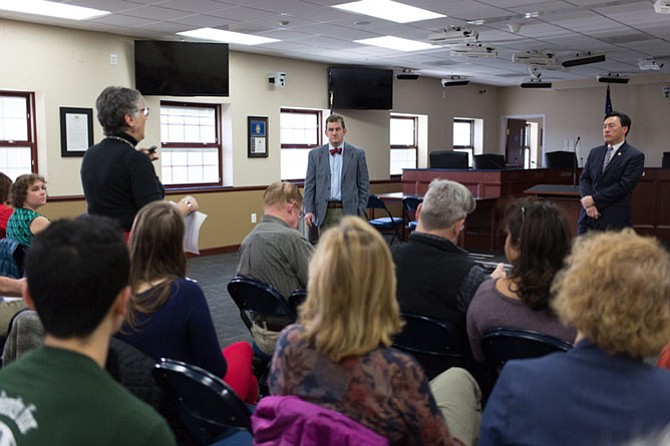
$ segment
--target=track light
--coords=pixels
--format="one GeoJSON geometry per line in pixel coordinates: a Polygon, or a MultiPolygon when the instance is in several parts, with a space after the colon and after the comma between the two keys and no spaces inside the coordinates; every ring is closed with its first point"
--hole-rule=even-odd
{"type": "Polygon", "coordinates": [[[577,53],[573,58],[563,61],[562,64],[563,67],[569,67],[590,64],[595,63],[602,62],[606,60],[605,54],[593,54],[590,52],[583,52],[581,53],[577,53]]]}
{"type": "Polygon", "coordinates": [[[614,73],[610,73],[607,75],[601,75],[597,76],[597,81],[601,83],[607,83],[626,84],[629,82],[629,78],[620,76],[619,74],[614,73]]]}

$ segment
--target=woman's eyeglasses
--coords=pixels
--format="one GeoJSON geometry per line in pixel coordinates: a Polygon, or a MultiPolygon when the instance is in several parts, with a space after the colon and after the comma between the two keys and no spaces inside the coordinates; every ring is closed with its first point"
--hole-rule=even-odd
{"type": "Polygon", "coordinates": [[[150,109],[148,108],[150,107],[142,107],[144,108],[140,108],[136,109],[136,111],[140,111],[145,117],[149,116],[150,109]]]}

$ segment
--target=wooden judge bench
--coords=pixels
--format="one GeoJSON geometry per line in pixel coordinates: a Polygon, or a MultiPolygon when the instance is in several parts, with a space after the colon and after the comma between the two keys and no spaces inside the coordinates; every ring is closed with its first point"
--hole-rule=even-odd
{"type": "MultiPolygon", "coordinates": [[[[506,204],[512,199],[530,194],[553,202],[563,210],[570,221],[573,234],[577,233],[577,222],[580,206],[579,200],[578,181],[579,171],[558,168],[550,169],[469,170],[449,169],[404,169],[402,177],[402,195],[424,195],[432,178],[440,178],[456,181],[466,186],[477,200],[477,210],[467,218],[463,245],[466,249],[489,250],[503,250],[505,237],[502,221],[506,204]]],[[[670,190],[670,169],[654,168],[646,168],[642,179],[633,192],[633,226],[638,233],[655,236],[663,241],[670,242],[670,190]]]]}

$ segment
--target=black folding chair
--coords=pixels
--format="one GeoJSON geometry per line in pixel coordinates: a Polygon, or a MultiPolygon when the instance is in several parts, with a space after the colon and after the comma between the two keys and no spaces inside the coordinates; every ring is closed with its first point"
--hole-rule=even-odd
{"type": "Polygon", "coordinates": [[[543,356],[555,352],[566,352],[572,349],[573,345],[567,342],[552,336],[532,331],[516,329],[500,328],[495,328],[486,332],[483,337],[481,347],[485,358],[488,365],[496,371],[499,372],[507,361],[513,359],[523,359],[543,356]]]}
{"type": "Polygon", "coordinates": [[[382,199],[378,196],[370,193],[368,200],[367,208],[374,211],[375,209],[382,210],[386,217],[370,218],[366,212],[366,216],[369,224],[370,224],[383,234],[388,233],[392,233],[392,237],[390,243],[391,245],[396,238],[400,239],[399,229],[404,225],[404,219],[400,217],[394,217],[386,206],[382,199]]]}
{"type": "Polygon", "coordinates": [[[204,445],[209,445],[226,437],[234,435],[241,440],[239,444],[251,444],[251,410],[235,393],[229,386],[218,377],[199,367],[179,361],[162,358],[152,371],[155,380],[166,393],[178,401],[181,418],[199,444],[204,445]]]}
{"type": "Polygon", "coordinates": [[[306,300],[307,296],[307,289],[295,289],[291,294],[288,299],[289,304],[294,311],[297,316],[298,313],[298,307],[306,300]]]}
{"type": "Polygon", "coordinates": [[[437,320],[426,316],[401,312],[401,317],[406,322],[402,332],[395,336],[393,343],[393,347],[411,354],[421,363],[429,379],[431,379],[440,373],[453,366],[463,366],[466,360],[467,353],[465,347],[464,333],[448,321],[437,320]]]}
{"type": "MultiPolygon", "coordinates": [[[[240,312],[240,316],[252,335],[253,320],[266,322],[267,329],[274,331],[280,331],[284,327],[294,322],[297,318],[295,308],[273,287],[260,281],[240,276],[236,276],[230,281],[227,288],[230,295],[240,312]]],[[[267,378],[269,371],[269,360],[266,355],[255,355],[254,360],[254,373],[257,378],[261,395],[268,395],[267,378]]]]}
{"type": "Polygon", "coordinates": [[[247,327],[250,331],[253,324],[252,319],[255,315],[264,318],[269,318],[279,325],[287,325],[294,322],[296,318],[296,313],[285,298],[273,287],[260,281],[240,276],[236,276],[228,284],[227,288],[231,297],[240,311],[240,316],[247,327]]]}
{"type": "Polygon", "coordinates": [[[405,240],[411,231],[416,230],[417,222],[417,214],[416,216],[418,205],[423,202],[423,198],[419,196],[412,196],[403,197],[402,201],[404,220],[405,240]]]}

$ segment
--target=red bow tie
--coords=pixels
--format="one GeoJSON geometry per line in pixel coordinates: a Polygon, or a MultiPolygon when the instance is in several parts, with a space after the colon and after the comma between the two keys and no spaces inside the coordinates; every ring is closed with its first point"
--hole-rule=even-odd
{"type": "Polygon", "coordinates": [[[334,148],[329,150],[330,153],[333,157],[336,154],[341,154],[342,152],[342,148],[340,147],[336,148],[334,148]]]}

